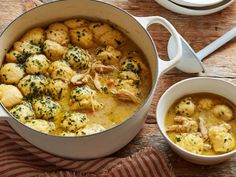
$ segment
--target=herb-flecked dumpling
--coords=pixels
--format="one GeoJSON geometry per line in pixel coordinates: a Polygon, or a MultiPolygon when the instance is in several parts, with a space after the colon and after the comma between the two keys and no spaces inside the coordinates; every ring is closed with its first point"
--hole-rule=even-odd
{"type": "Polygon", "coordinates": [[[53,99],[58,100],[59,100],[65,96],[66,92],[68,89],[68,83],[62,80],[58,79],[55,80],[51,79],[48,82],[47,88],[47,92],[53,99]]]}
{"type": "Polygon", "coordinates": [[[62,123],[62,127],[67,130],[72,131],[76,131],[85,126],[86,126],[86,124],[88,120],[87,116],[85,116],[87,115],[82,113],[76,112],[66,112],[63,118],[62,123]]]}
{"type": "Polygon", "coordinates": [[[76,70],[80,70],[87,69],[89,65],[89,63],[91,59],[91,57],[89,53],[85,50],[81,48],[77,47],[73,47],[71,48],[66,52],[64,56],[64,60],[68,62],[71,66],[72,68],[76,70]]]}
{"type": "Polygon", "coordinates": [[[56,61],[51,64],[48,70],[49,73],[52,79],[60,79],[66,81],[70,81],[72,77],[73,76],[77,73],[76,72],[72,70],[68,63],[64,61],[59,61],[61,60],[57,61],[56,61]]]}
{"type": "Polygon", "coordinates": [[[77,110],[85,109],[90,110],[97,110],[102,108],[103,106],[103,105],[95,100],[95,97],[96,91],[90,88],[90,87],[86,85],[81,87],[76,87],[71,91],[71,95],[70,96],[72,105],[72,109],[77,110]]]}
{"type": "Polygon", "coordinates": [[[56,42],[50,40],[46,40],[43,45],[43,51],[49,60],[50,59],[52,61],[60,60],[64,57],[63,56],[67,50],[67,48],[63,46],[56,42]]]}
{"type": "Polygon", "coordinates": [[[126,39],[124,35],[120,32],[117,30],[113,29],[113,30],[107,32],[101,36],[99,40],[101,43],[101,44],[105,45],[109,45],[114,47],[115,48],[116,48],[120,47],[126,43],[126,39]]]}
{"type": "Polygon", "coordinates": [[[54,119],[60,111],[61,107],[58,102],[53,101],[50,97],[44,96],[41,97],[36,99],[35,98],[32,102],[32,106],[35,112],[37,118],[41,119],[50,120],[54,119]]]}
{"type": "Polygon", "coordinates": [[[69,35],[70,33],[71,42],[73,45],[84,48],[88,48],[92,47],[94,43],[93,38],[93,34],[90,30],[89,28],[85,27],[82,27],[78,28],[70,30],[69,35]]]}
{"type": "Polygon", "coordinates": [[[212,144],[214,149],[216,152],[225,153],[231,151],[235,146],[235,140],[231,133],[229,132],[231,128],[230,124],[224,123],[220,125],[212,126],[209,129],[208,135],[209,133],[209,138],[212,144]]]}
{"type": "Polygon", "coordinates": [[[55,130],[55,124],[53,122],[49,122],[45,120],[39,119],[36,119],[29,121],[25,123],[25,125],[30,127],[31,128],[40,132],[48,134],[49,133],[50,133],[55,130]]]}
{"type": "Polygon", "coordinates": [[[228,121],[232,119],[233,117],[233,113],[232,109],[228,107],[229,106],[223,104],[219,104],[219,105],[214,106],[212,112],[213,110],[213,113],[216,117],[221,119],[225,121],[228,121]]]}
{"type": "Polygon", "coordinates": [[[8,63],[24,63],[28,56],[28,54],[22,53],[18,51],[14,50],[12,50],[6,54],[5,61],[8,63]]]}
{"type": "Polygon", "coordinates": [[[46,74],[47,71],[49,67],[49,60],[44,56],[46,55],[39,54],[41,55],[36,55],[30,56],[30,57],[26,59],[25,65],[25,69],[28,74],[46,74]]]}
{"type": "Polygon", "coordinates": [[[2,83],[9,84],[17,84],[24,75],[25,73],[23,65],[14,63],[8,63],[4,65],[3,65],[0,71],[0,76],[2,83]]]}
{"type": "Polygon", "coordinates": [[[20,89],[24,96],[33,97],[38,96],[44,93],[45,92],[45,88],[47,84],[47,78],[42,75],[28,75],[23,78],[22,78],[18,84],[18,88],[20,89]]]}
{"type": "Polygon", "coordinates": [[[119,61],[121,57],[122,53],[118,50],[111,46],[107,46],[106,48],[98,48],[96,51],[96,58],[106,65],[113,65],[119,63],[119,61]]]}
{"type": "Polygon", "coordinates": [[[10,110],[10,112],[15,118],[19,120],[23,123],[24,123],[31,120],[35,118],[35,116],[31,106],[29,103],[25,103],[17,105],[10,110]]]}
{"type": "Polygon", "coordinates": [[[36,45],[40,45],[44,42],[45,38],[45,33],[44,29],[37,27],[38,28],[34,28],[26,32],[21,39],[21,41],[23,41],[31,43],[36,45]]]}
{"type": "Polygon", "coordinates": [[[21,53],[28,55],[41,54],[42,52],[42,51],[41,47],[38,46],[28,42],[22,41],[18,41],[14,43],[14,50],[15,50],[21,53]]]}
{"type": "Polygon", "coordinates": [[[178,104],[176,107],[176,113],[183,116],[191,116],[195,111],[196,106],[195,105],[193,102],[191,97],[187,97],[187,98],[182,99],[178,104]]]}
{"type": "Polygon", "coordinates": [[[46,39],[56,42],[63,46],[64,46],[68,45],[69,41],[68,27],[62,23],[57,22],[52,24],[51,24],[46,31],[46,39]]]}

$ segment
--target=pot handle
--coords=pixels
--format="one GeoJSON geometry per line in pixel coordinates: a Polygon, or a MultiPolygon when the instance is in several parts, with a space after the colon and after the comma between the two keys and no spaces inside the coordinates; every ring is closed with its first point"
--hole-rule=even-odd
{"type": "Polygon", "coordinates": [[[10,117],[6,110],[5,109],[2,103],[0,103],[0,120],[6,120],[10,117]]]}
{"type": "Polygon", "coordinates": [[[157,23],[162,25],[170,32],[174,39],[176,43],[177,48],[177,52],[176,56],[169,61],[165,61],[161,59],[158,59],[158,76],[160,76],[172,68],[177,65],[177,64],[180,60],[180,58],[182,55],[182,47],[181,40],[178,33],[171,23],[169,21],[164,18],[157,16],[150,16],[148,17],[135,17],[140,24],[147,30],[148,27],[153,24],[157,23]]]}

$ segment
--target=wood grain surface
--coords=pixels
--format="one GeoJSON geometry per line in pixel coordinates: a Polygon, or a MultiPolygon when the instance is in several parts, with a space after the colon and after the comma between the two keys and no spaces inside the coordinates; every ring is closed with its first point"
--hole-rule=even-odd
{"type": "MultiPolygon", "coordinates": [[[[150,109],[148,118],[142,130],[133,141],[114,155],[125,156],[149,146],[157,147],[168,156],[177,176],[182,177],[236,177],[236,157],[233,158],[221,164],[210,166],[203,166],[195,165],[185,161],[174,153],[167,144],[161,135],[156,125],[155,110],[160,97],[168,87],[181,80],[192,77],[197,77],[197,74],[188,74],[181,72],[176,69],[172,69],[161,77],[150,109]]],[[[161,16],[167,19],[175,26],[177,30],[189,43],[195,51],[198,51],[211,42],[232,28],[236,26],[236,2],[225,10],[212,15],[195,17],[176,14],[165,9],[158,4],[153,0],[102,0],[104,1],[113,4],[126,10],[132,14],[138,16],[151,16],[156,15],[161,16]]],[[[236,83],[236,38],[205,59],[204,62],[207,72],[201,75],[218,78],[222,78],[231,82],[236,83]]],[[[41,3],[51,2],[51,0],[26,0],[0,0],[0,32],[14,19],[19,15],[27,10],[40,4],[41,3]]],[[[162,27],[154,25],[149,30],[156,43],[159,54],[162,58],[166,58],[166,46],[169,35],[162,27]]]]}

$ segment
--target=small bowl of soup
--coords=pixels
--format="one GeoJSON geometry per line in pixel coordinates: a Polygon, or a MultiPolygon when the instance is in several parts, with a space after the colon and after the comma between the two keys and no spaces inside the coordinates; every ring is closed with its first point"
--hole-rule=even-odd
{"type": "Polygon", "coordinates": [[[184,159],[193,163],[205,165],[209,165],[219,163],[224,161],[236,154],[236,98],[234,95],[236,89],[235,85],[221,79],[217,79],[204,77],[198,77],[184,80],[175,84],[166,91],[161,97],[157,107],[157,112],[156,114],[157,122],[161,132],[173,150],[184,159]]]}

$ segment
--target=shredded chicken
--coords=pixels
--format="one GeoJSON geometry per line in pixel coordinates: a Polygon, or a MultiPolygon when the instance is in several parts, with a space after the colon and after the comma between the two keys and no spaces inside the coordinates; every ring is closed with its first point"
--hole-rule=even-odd
{"type": "Polygon", "coordinates": [[[91,79],[91,77],[89,73],[90,73],[90,70],[88,70],[84,73],[76,73],[71,79],[71,83],[75,85],[82,85],[88,83],[89,79],[91,79]]]}
{"type": "Polygon", "coordinates": [[[136,95],[129,91],[125,89],[119,89],[121,90],[115,91],[113,89],[112,93],[120,100],[124,101],[128,101],[136,103],[140,103],[141,101],[136,95]]]}
{"type": "Polygon", "coordinates": [[[204,140],[208,139],[208,131],[205,125],[205,122],[203,118],[201,117],[199,117],[200,123],[199,121],[199,125],[200,131],[204,140]]]}
{"type": "Polygon", "coordinates": [[[93,78],[94,85],[98,91],[99,90],[101,93],[102,91],[102,86],[99,80],[99,76],[96,72],[94,79],[93,78]]]}
{"type": "Polygon", "coordinates": [[[107,66],[102,64],[100,61],[96,61],[98,62],[93,63],[91,69],[92,67],[92,71],[100,73],[107,73],[112,72],[117,69],[115,66],[111,65],[107,65],[107,66]]]}
{"type": "Polygon", "coordinates": [[[193,120],[190,118],[185,117],[181,116],[176,116],[174,119],[175,122],[180,124],[174,125],[172,125],[167,127],[167,131],[171,132],[171,131],[180,133],[184,133],[197,132],[198,128],[197,122],[193,120]]]}

